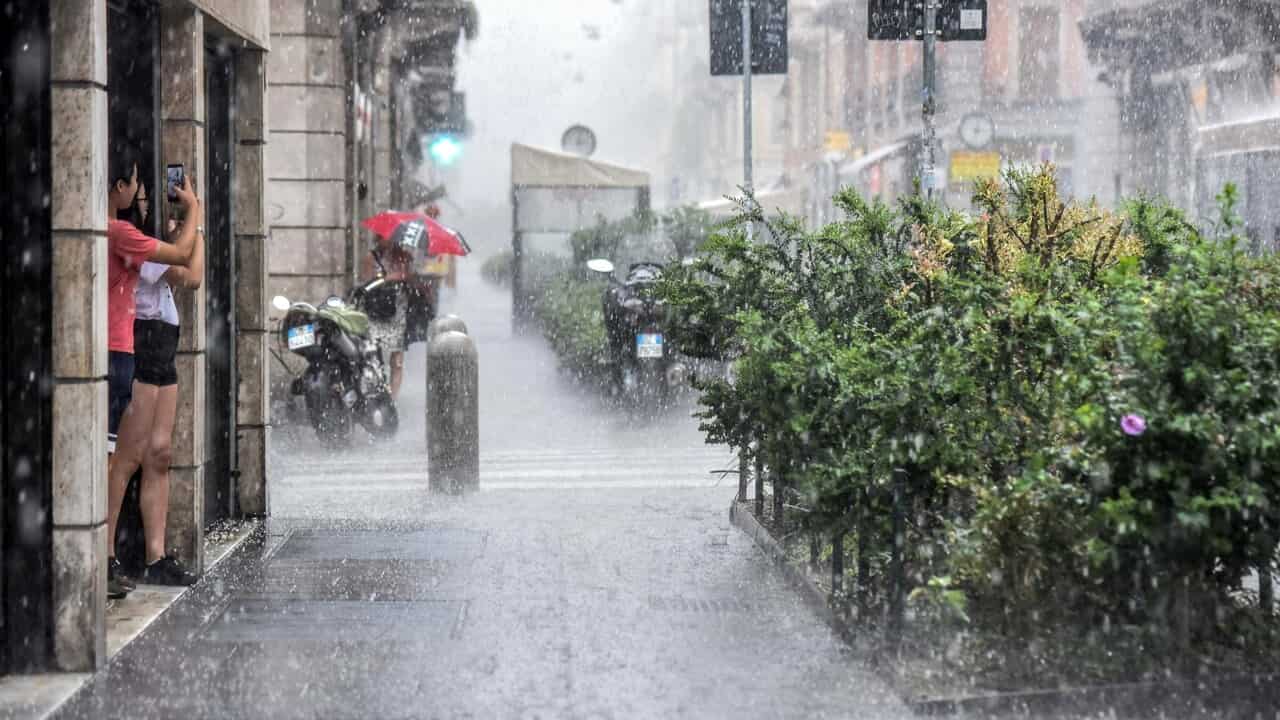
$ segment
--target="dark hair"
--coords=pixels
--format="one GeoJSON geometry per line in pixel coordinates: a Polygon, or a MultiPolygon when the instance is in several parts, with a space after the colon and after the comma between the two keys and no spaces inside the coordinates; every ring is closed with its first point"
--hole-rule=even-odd
{"type": "Polygon", "coordinates": [[[124,143],[113,143],[113,148],[109,161],[109,175],[110,189],[114,190],[118,182],[128,183],[133,177],[136,169],[139,180],[144,177],[143,172],[143,165],[140,152],[130,144],[124,143]]]}

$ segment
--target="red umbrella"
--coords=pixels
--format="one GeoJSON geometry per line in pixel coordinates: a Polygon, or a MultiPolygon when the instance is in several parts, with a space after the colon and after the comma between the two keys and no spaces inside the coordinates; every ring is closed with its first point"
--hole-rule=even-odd
{"type": "Polygon", "coordinates": [[[362,225],[381,237],[388,238],[394,237],[400,244],[429,256],[450,255],[464,256],[470,254],[470,247],[460,233],[443,225],[436,220],[422,213],[387,211],[363,220],[362,225]],[[426,240],[426,248],[422,247],[424,236],[426,240]]]}

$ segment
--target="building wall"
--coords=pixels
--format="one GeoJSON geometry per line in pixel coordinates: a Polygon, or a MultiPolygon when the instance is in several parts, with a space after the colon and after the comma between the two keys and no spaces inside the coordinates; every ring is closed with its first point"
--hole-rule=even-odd
{"type": "Polygon", "coordinates": [[[269,191],[266,172],[268,142],[267,53],[247,48],[239,56],[237,62],[237,146],[235,160],[237,176],[234,191],[236,254],[237,396],[236,403],[238,491],[238,504],[241,514],[264,515],[269,511],[267,489],[267,453],[270,438],[269,389],[270,346],[272,327],[268,317],[269,299],[268,285],[269,191]]]}
{"type": "Polygon", "coordinates": [[[346,146],[348,97],[341,34],[343,23],[342,4],[333,0],[270,0],[272,53],[267,57],[268,121],[269,144],[265,159],[269,201],[265,212],[272,231],[268,245],[268,295],[282,294],[291,299],[318,302],[332,293],[344,294],[348,287],[346,181],[348,169],[346,146]]]}
{"type": "Polygon", "coordinates": [[[107,129],[106,4],[92,0],[55,0],[50,4],[52,55],[52,184],[51,188],[54,280],[53,288],[54,428],[53,438],[54,651],[57,670],[93,671],[106,662],[105,627],[107,536],[106,525],[107,337],[106,308],[107,129]]]}
{"type": "Polygon", "coordinates": [[[265,50],[269,45],[270,14],[264,11],[262,0],[190,0],[190,4],[201,11],[209,19],[225,27],[233,34],[245,40],[259,50],[265,50]]]}
{"type": "MultiPolygon", "coordinates": [[[[167,545],[176,549],[181,559],[198,572],[203,567],[204,467],[206,459],[206,325],[207,285],[195,290],[175,289],[174,296],[179,308],[181,330],[177,362],[179,398],[174,432],[167,545]]],[[[204,54],[205,36],[205,16],[191,5],[172,3],[161,8],[161,86],[161,155],[164,163],[183,163],[196,188],[209,188],[205,132],[204,54]]],[[[162,203],[162,212],[169,211],[168,203],[162,203]]],[[[160,228],[168,218],[162,215],[160,228]]]]}
{"type": "MultiPolygon", "coordinates": [[[[1115,152],[1115,132],[1105,133],[1113,116],[1103,111],[1082,120],[1083,114],[1106,88],[1095,80],[1096,72],[1089,67],[1077,24],[1087,8],[1084,0],[1048,3],[1041,0],[989,0],[989,33],[985,43],[940,43],[938,47],[939,106],[936,120],[942,149],[938,156],[939,166],[948,168],[951,150],[965,150],[956,133],[962,116],[981,110],[993,119],[997,132],[991,148],[1011,164],[1031,163],[1047,157],[1059,165],[1064,187],[1079,197],[1099,194],[1110,185],[1109,173],[1099,166],[1101,159],[1115,152]],[[1038,48],[1047,48],[1057,77],[1041,83],[1026,74],[1027,62],[1038,48]]],[[[805,45],[797,51],[822,54],[823,87],[840,97],[836,104],[811,93],[789,94],[793,115],[822,118],[830,130],[845,129],[852,135],[853,149],[840,159],[827,148],[815,148],[810,137],[799,138],[788,151],[788,166],[816,169],[826,163],[845,164],[864,155],[909,143],[889,158],[876,164],[874,182],[866,171],[854,181],[864,192],[909,193],[916,163],[912,145],[921,133],[922,42],[871,42],[865,39],[867,1],[858,0],[844,13],[796,14],[796,34],[805,45]],[[830,110],[832,104],[845,108],[843,117],[830,110]],[[827,38],[843,34],[843,42],[830,42],[827,38]]],[[[946,199],[950,205],[963,207],[968,201],[968,184],[950,183],[946,199]]],[[[813,196],[825,198],[834,188],[829,185],[814,189],[813,196]]],[[[830,176],[814,172],[807,177],[830,176]]]]}
{"type": "MultiPolygon", "coordinates": [[[[54,391],[52,453],[54,580],[54,669],[83,672],[96,670],[105,664],[106,557],[107,286],[106,200],[108,188],[108,165],[107,8],[103,0],[52,0],[49,6],[51,21],[52,182],[50,188],[53,258],[54,391]]],[[[184,162],[198,189],[206,187],[203,64],[206,31],[240,40],[238,143],[235,179],[238,250],[237,320],[240,327],[239,414],[240,506],[247,513],[265,509],[265,344],[265,239],[267,231],[261,158],[264,144],[266,8],[255,2],[165,0],[161,5],[161,154],[165,162],[184,162]]],[[[210,407],[204,395],[204,294],[177,292],[183,327],[179,354],[180,400],[175,434],[168,544],[197,572],[203,567],[204,418],[210,407]]]]}

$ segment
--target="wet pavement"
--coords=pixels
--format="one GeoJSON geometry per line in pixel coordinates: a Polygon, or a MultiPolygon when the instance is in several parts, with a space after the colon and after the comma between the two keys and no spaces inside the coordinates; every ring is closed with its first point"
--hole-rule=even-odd
{"type": "Polygon", "coordinates": [[[735,482],[713,473],[735,465],[725,450],[705,446],[687,406],[655,419],[638,420],[607,406],[573,378],[561,375],[540,339],[511,336],[508,295],[481,283],[473,262],[448,305],[468,323],[481,357],[482,492],[459,499],[427,493],[422,386],[424,354],[419,347],[410,355],[399,438],[393,443],[333,453],[302,428],[276,428],[271,455],[270,517],[259,532],[123,651],[60,713],[60,717],[505,718],[905,718],[901,704],[851,656],[745,536],[730,527],[727,513],[735,482]]]}

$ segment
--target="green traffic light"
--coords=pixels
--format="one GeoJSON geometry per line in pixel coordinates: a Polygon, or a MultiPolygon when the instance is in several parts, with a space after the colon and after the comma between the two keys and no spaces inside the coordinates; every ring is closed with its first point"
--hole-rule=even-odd
{"type": "Polygon", "coordinates": [[[442,136],[434,139],[429,147],[430,154],[435,161],[442,165],[450,165],[462,154],[462,146],[458,141],[449,136],[442,136]]]}

